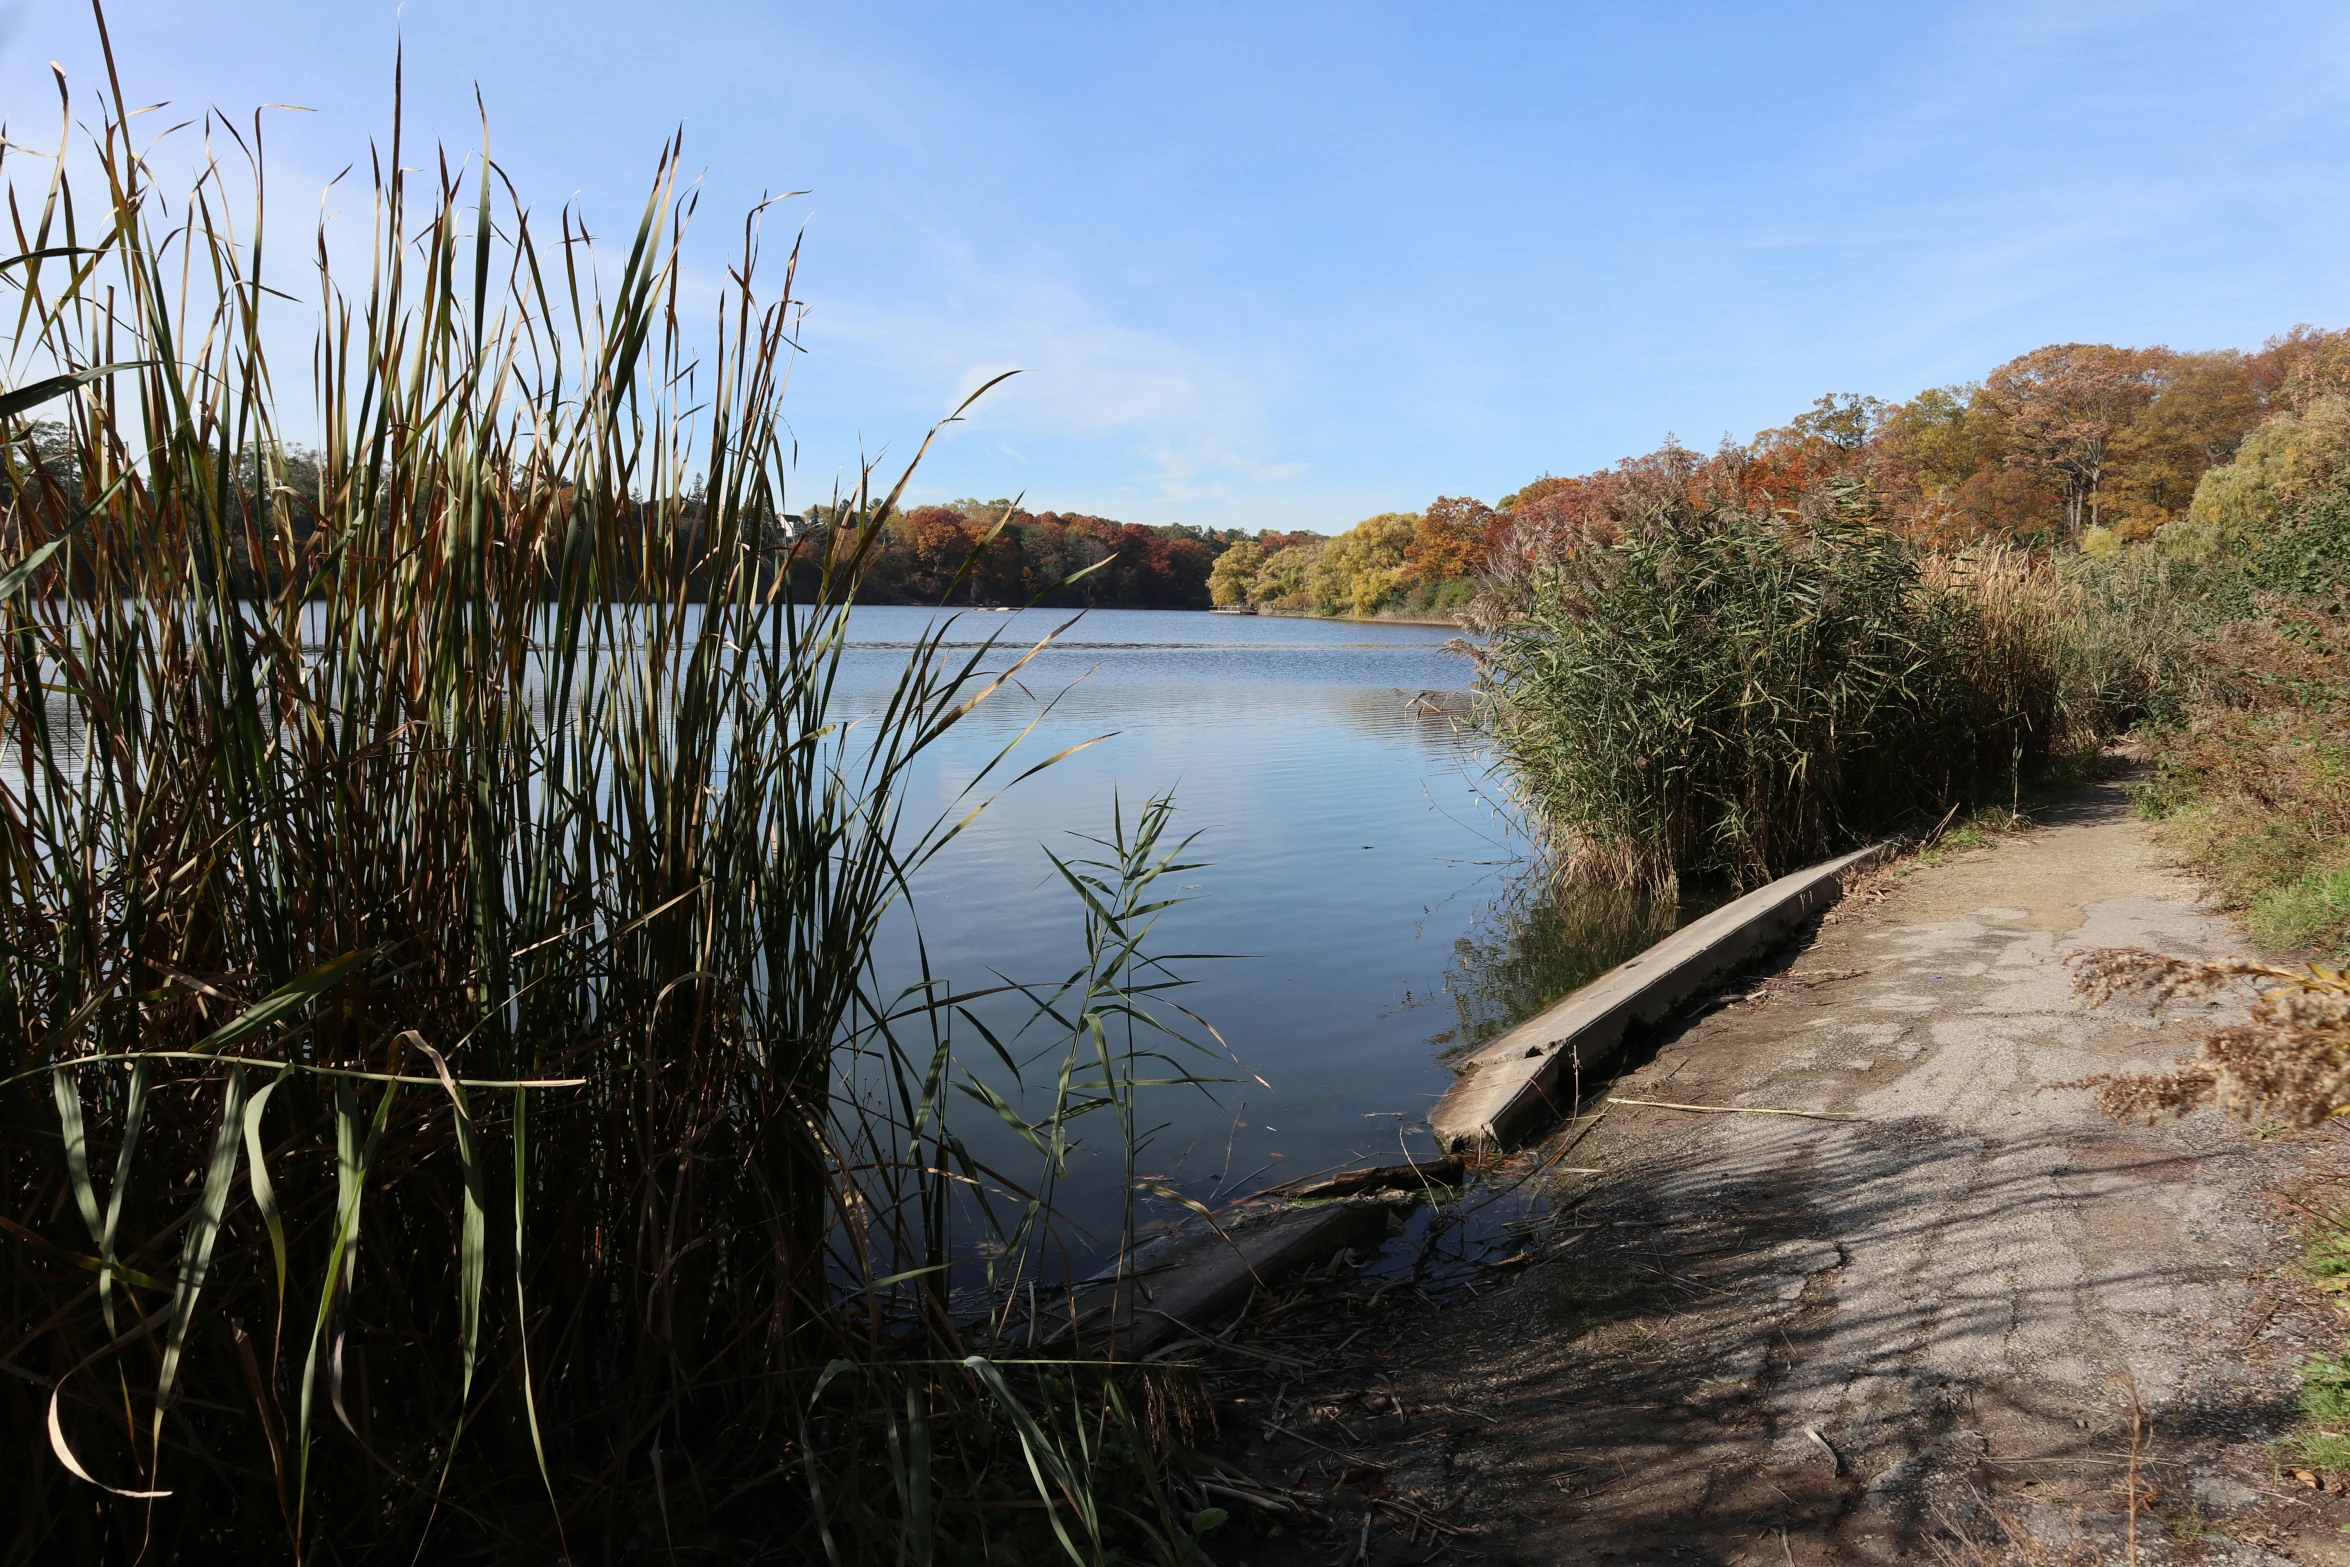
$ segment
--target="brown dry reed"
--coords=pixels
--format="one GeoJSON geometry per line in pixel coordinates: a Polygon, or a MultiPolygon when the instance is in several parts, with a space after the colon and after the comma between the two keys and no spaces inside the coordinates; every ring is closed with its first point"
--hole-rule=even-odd
{"type": "Polygon", "coordinates": [[[2099,1005],[2122,996],[2143,997],[2153,1009],[2175,999],[2205,1000],[2248,980],[2256,989],[2247,1021],[2204,1032],[2196,1055],[2164,1074],[2107,1074],[2063,1086],[2095,1086],[2101,1111],[2117,1119],[2183,1114],[2209,1104],[2245,1120],[2313,1128],[2350,1107],[2350,974],[2313,965],[2296,969],[2243,959],[2191,960],[2134,948],[2091,949],[2068,957],[2078,992],[2099,1005]]]}
{"type": "Polygon", "coordinates": [[[697,308],[681,258],[693,199],[667,146],[637,224],[606,250],[571,211],[536,219],[490,158],[420,157],[394,131],[348,208],[366,245],[270,228],[262,131],[208,116],[160,144],[137,136],[109,45],[109,82],[79,143],[62,76],[58,155],[3,152],[15,252],[0,263],[17,389],[0,401],[0,1012],[0,1269],[0,1560],[727,1559],[1187,1561],[1198,1519],[1166,1487],[1131,1378],[997,1353],[1051,1253],[1050,1190],[1088,1113],[1132,1141],[1137,1077],[1169,1078],[1145,939],[1176,856],[1164,801],[1118,824],[1099,863],[1061,866],[1089,929],[1072,980],[1028,994],[1064,1046],[1042,1108],[959,1067],[943,977],[885,993],[874,944],[914,873],[1008,775],[1003,755],[937,818],[909,815],[911,770],[999,682],[1006,659],[925,637],[868,717],[837,702],[852,589],[896,495],[862,478],[817,537],[786,531],[784,394],[799,316],[790,281],[763,297],[757,211],[716,298],[697,308]],[[947,1123],[959,1081],[1037,1152],[1035,1174],[982,1164],[947,1123]],[[279,421],[303,368],[271,363],[301,296],[316,308],[302,451],[279,421]],[[993,1238],[976,1289],[950,1294],[950,1274],[993,1238]],[[154,172],[177,156],[195,171],[176,194],[154,172]]]}

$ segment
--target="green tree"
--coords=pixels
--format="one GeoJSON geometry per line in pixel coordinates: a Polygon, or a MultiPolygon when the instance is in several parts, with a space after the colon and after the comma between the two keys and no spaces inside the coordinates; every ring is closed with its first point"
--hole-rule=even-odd
{"type": "Polygon", "coordinates": [[[1209,578],[1211,602],[1217,607],[1232,607],[1249,603],[1253,584],[1268,555],[1259,544],[1243,540],[1232,544],[1217,558],[1209,578]]]}
{"type": "Polygon", "coordinates": [[[1391,597],[1403,581],[1405,556],[1420,522],[1419,514],[1390,512],[1375,515],[1331,540],[1323,551],[1311,581],[1316,612],[1327,615],[1371,615],[1391,597]]]}
{"type": "Polygon", "coordinates": [[[1312,590],[1312,583],[1327,543],[1318,538],[1270,551],[1251,588],[1251,601],[1261,606],[1295,613],[1313,610],[1316,606],[1312,590]]]}
{"type": "Polygon", "coordinates": [[[2317,398],[2303,414],[2282,413],[2270,418],[2244,438],[2231,461],[2203,472],[2195,489],[2186,522],[2163,529],[2156,537],[2163,553],[2202,557],[2231,544],[2263,541],[2278,530],[2285,516],[2334,477],[2350,454],[2350,400],[2332,396],[2317,398]]]}

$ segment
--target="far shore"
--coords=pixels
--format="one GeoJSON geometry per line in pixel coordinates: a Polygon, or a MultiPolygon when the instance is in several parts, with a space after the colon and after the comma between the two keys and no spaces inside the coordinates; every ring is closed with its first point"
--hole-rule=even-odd
{"type": "Polygon", "coordinates": [[[1266,618],[1289,618],[1348,623],[1406,625],[1445,627],[1456,630],[1465,629],[1457,619],[1392,616],[1327,616],[1258,609],[1241,610],[1218,607],[1208,611],[1214,614],[1240,616],[1260,616],[1266,618]]]}

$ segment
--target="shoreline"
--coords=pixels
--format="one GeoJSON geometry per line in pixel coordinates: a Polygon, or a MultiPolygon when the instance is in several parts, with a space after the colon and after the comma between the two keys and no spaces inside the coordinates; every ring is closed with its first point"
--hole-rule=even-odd
{"type": "Polygon", "coordinates": [[[1212,608],[1205,613],[1228,616],[1296,619],[1332,623],[1381,624],[1444,627],[1458,631],[1467,630],[1459,620],[1451,619],[1393,616],[1327,616],[1255,609],[1243,610],[1212,608]]]}

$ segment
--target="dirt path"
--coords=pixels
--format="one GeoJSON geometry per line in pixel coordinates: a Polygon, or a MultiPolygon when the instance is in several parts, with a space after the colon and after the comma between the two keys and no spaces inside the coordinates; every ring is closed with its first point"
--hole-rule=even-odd
{"type": "Polygon", "coordinates": [[[2295,1202],[2327,1204],[2334,1139],[2261,1140],[2210,1114],[2155,1127],[2114,1127],[2068,1079],[2164,1066],[2225,1008],[2084,1008],[2060,960],[2080,947],[2145,946],[2192,956],[2244,951],[2244,941],[2150,845],[2117,785],[2089,790],[2032,832],[1901,877],[1878,901],[1845,908],[1757,994],[1684,1026],[1610,1090],[1615,1098],[1831,1112],[1851,1119],[1687,1112],[1610,1103],[1561,1163],[1599,1171],[1568,1213],[1474,1294],[1434,1307],[1377,1305],[1377,1329],[1324,1369],[1271,1364],[1225,1414],[1238,1457],[1354,1507],[1337,1533],[1235,1530],[1217,1544],[1219,1562],[1404,1561],[1799,1563],[1969,1559],[1952,1531],[2000,1541],[1999,1515],[2045,1542],[2080,1541],[2126,1561],[2130,1474],[2137,1473],[2139,1561],[2350,1562],[2350,1504],[2277,1475],[2271,1442],[2293,1422],[2294,1369],[2311,1348],[2336,1348],[2341,1326],[2296,1277],[2295,1202]]]}

